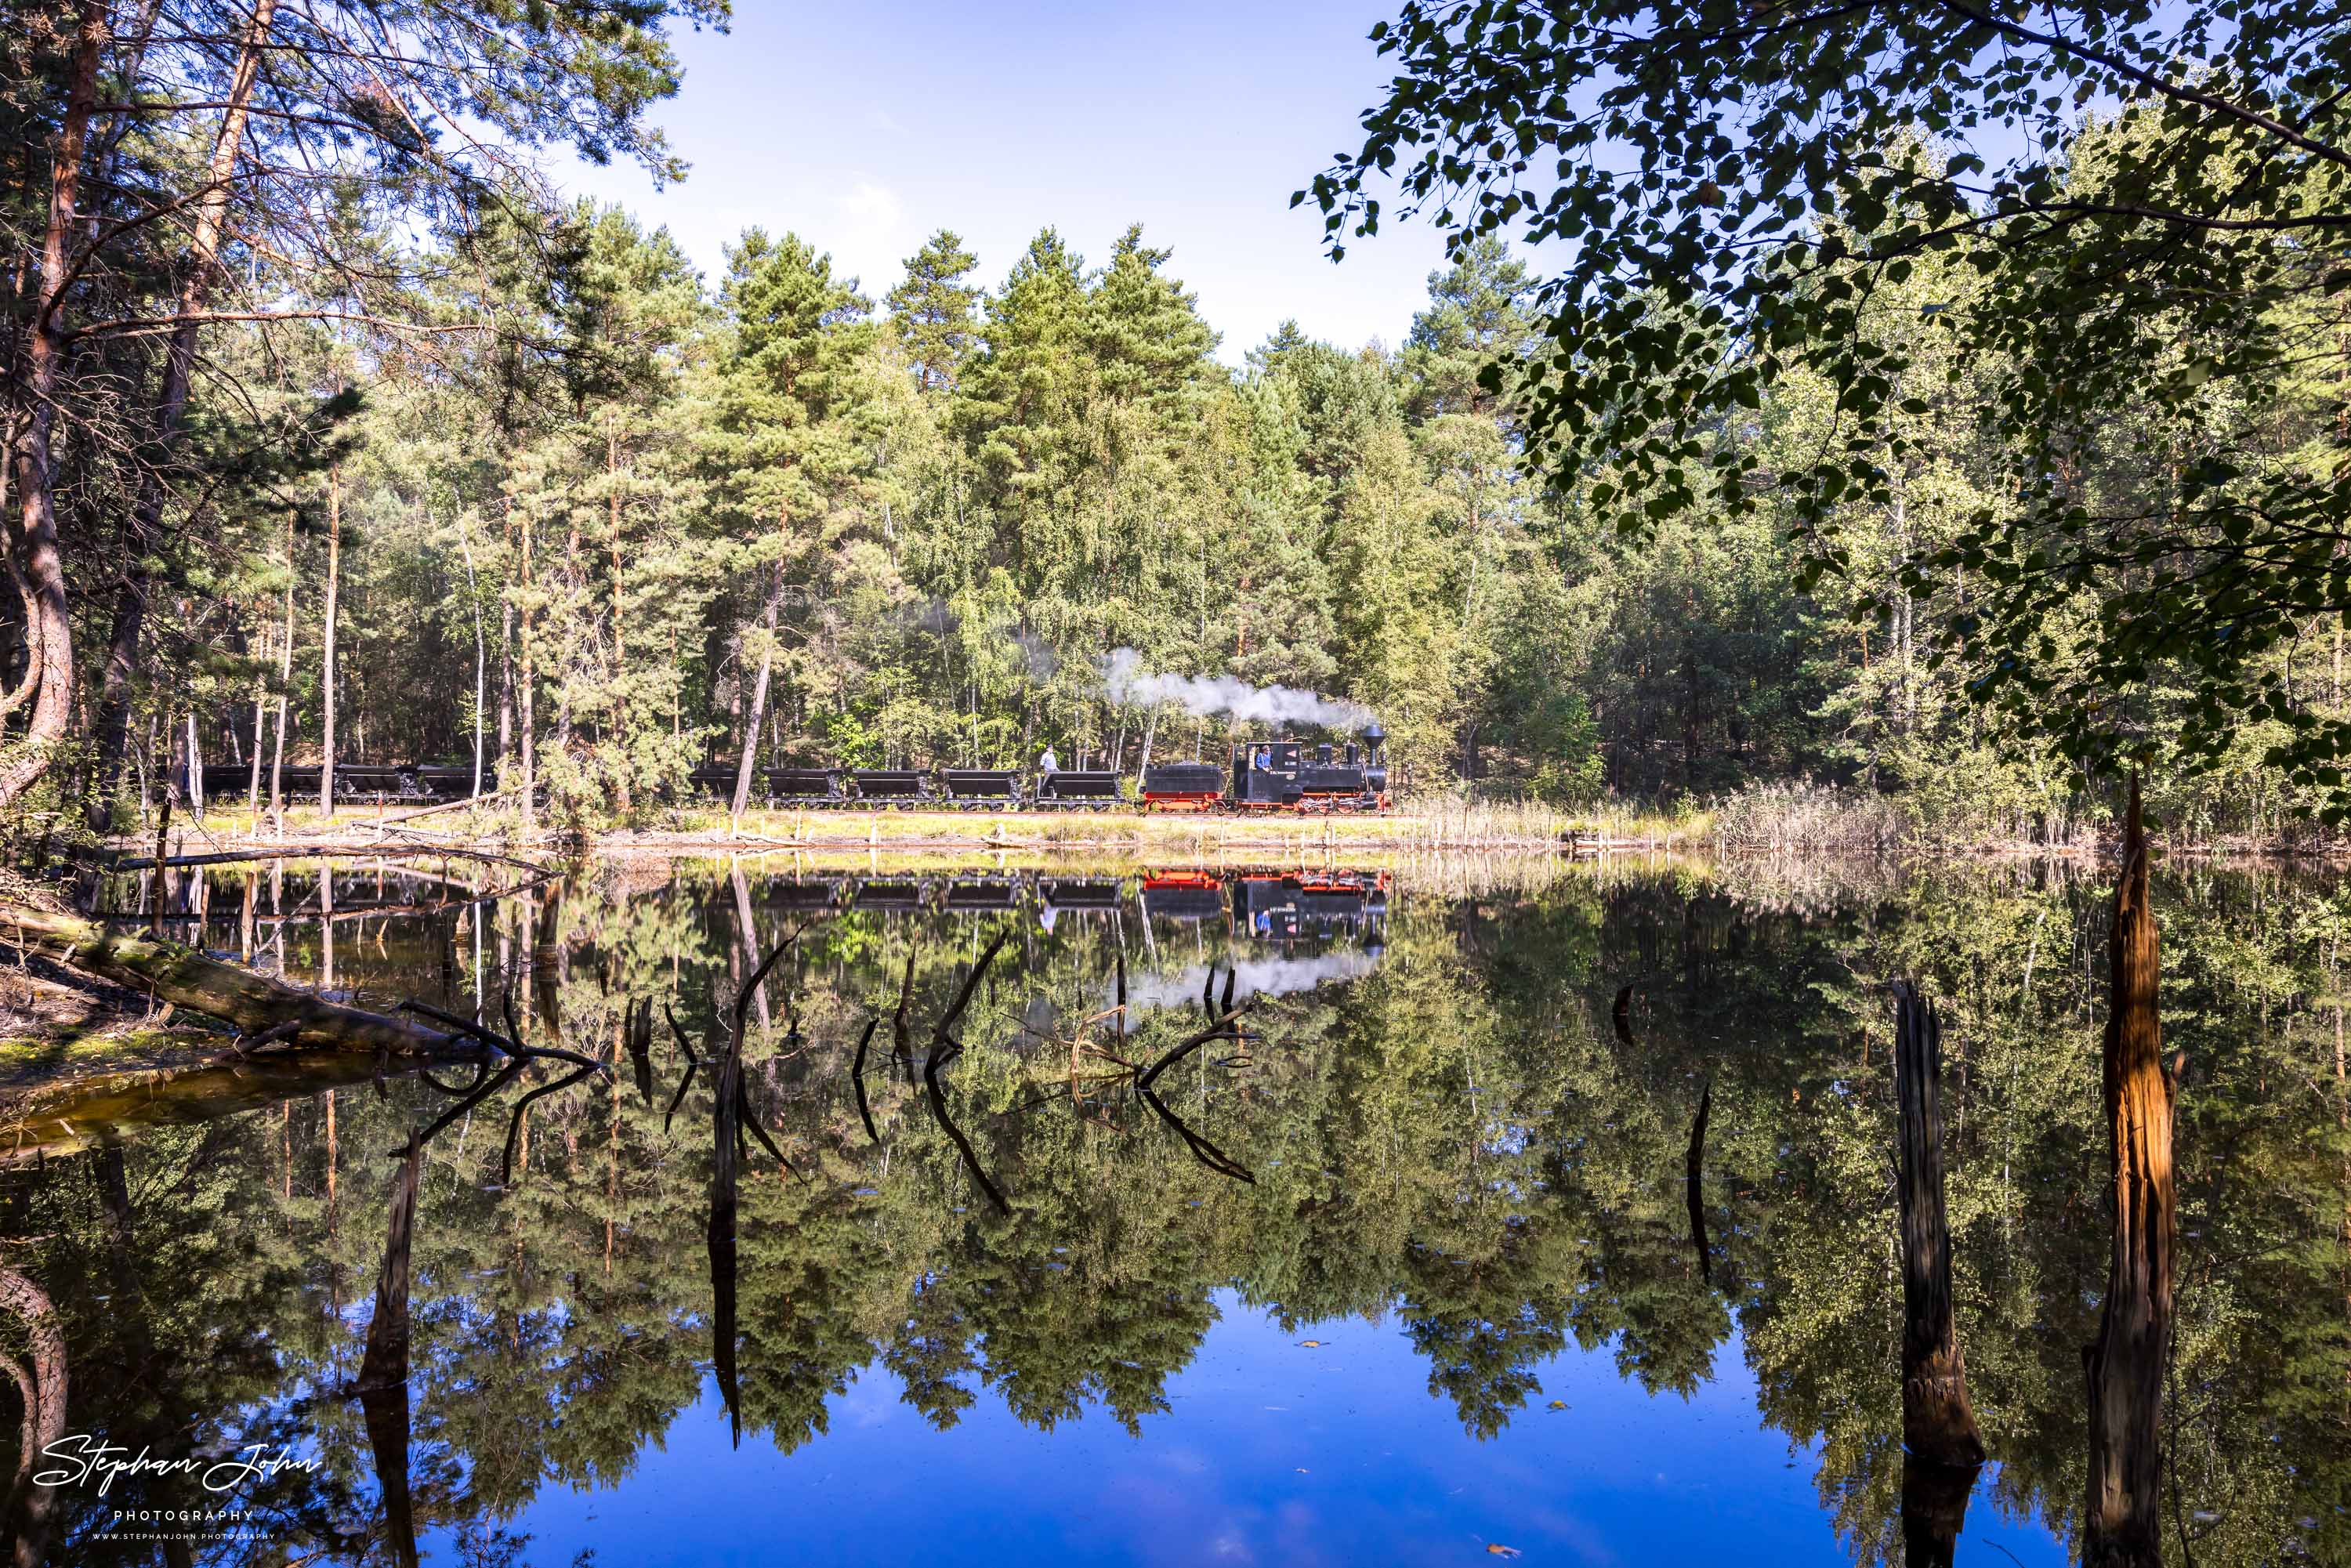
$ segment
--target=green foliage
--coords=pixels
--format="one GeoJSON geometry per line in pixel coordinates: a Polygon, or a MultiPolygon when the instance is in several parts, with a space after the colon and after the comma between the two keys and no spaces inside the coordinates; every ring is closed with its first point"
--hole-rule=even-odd
{"type": "Polygon", "coordinates": [[[2031,15],[1958,5],[1761,11],[1727,0],[1664,7],[1641,0],[1415,0],[1372,36],[1398,68],[1359,149],[1311,182],[1336,256],[1396,211],[1433,216],[1467,276],[1506,233],[1559,246],[1562,267],[1531,292],[1544,340],[1483,373],[1488,389],[1510,387],[1545,470],[1604,526],[1641,533],[1677,518],[1774,512],[1795,543],[1791,578],[1911,641],[1917,599],[1946,601],[1917,643],[2007,727],[2101,769],[2136,759],[2217,770],[2264,726],[2263,758],[2330,823],[2351,810],[2337,757],[2351,747],[2351,718],[2292,674],[2292,644],[2342,624],[2351,593],[2345,557],[2338,233],[2351,175],[2341,83],[2351,68],[2351,27],[2290,4],[2072,5],[2031,15]],[[1940,488],[1932,526],[1873,540],[1876,519],[1926,486],[1940,488]],[[1771,438],[1787,399],[1817,402],[1819,440],[1794,449],[1771,438]],[[1972,426],[1978,459],[1968,473],[1935,473],[1962,426],[1972,426]]]}
{"type": "Polygon", "coordinates": [[[977,342],[977,308],[981,294],[965,282],[978,262],[952,231],[942,229],[929,238],[916,255],[905,260],[905,277],[885,298],[891,321],[907,361],[926,391],[946,392],[954,389],[962,362],[977,342]]]}

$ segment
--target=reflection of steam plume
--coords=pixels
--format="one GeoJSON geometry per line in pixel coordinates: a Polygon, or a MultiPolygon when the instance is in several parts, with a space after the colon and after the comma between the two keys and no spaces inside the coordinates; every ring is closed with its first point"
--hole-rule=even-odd
{"type": "Polygon", "coordinates": [[[1239,720],[1306,726],[1349,731],[1360,730],[1372,721],[1371,712],[1356,704],[1281,685],[1255,687],[1233,676],[1186,676],[1148,673],[1138,652],[1122,647],[1110,654],[1105,670],[1107,695],[1113,703],[1136,706],[1173,703],[1199,716],[1228,712],[1239,720]]]}
{"type": "MultiPolygon", "coordinates": [[[[1307,991],[1325,982],[1355,980],[1370,974],[1379,962],[1379,954],[1357,949],[1342,949],[1311,956],[1241,958],[1214,967],[1234,971],[1237,995],[1284,996],[1307,991]]],[[[1200,963],[1171,975],[1130,977],[1128,1001],[1132,1012],[1197,1003],[1213,966],[1200,963]]]]}

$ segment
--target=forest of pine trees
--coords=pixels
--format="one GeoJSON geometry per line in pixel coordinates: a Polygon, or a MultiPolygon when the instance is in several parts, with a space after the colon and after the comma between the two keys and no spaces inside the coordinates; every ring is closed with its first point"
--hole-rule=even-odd
{"type": "MultiPolygon", "coordinates": [[[[846,277],[818,235],[752,227],[705,277],[662,227],[545,188],[520,153],[556,143],[681,174],[644,114],[678,84],[657,20],[618,31],[483,5],[416,11],[402,47],[312,16],[173,1],[133,36],[105,5],[17,7],[7,105],[9,560],[18,591],[0,610],[1,799],[44,821],[121,825],[198,762],[246,766],[263,801],[280,761],[434,761],[535,787],[549,821],[622,821],[674,800],[686,768],[741,758],[877,766],[1014,766],[1053,746],[1067,767],[1216,753],[1224,720],[1111,702],[1103,661],[1129,647],[1153,670],[1312,688],[1378,714],[1406,794],[1703,804],[1747,789],[1818,780],[1892,800],[1917,829],[1992,838],[2069,836],[2096,793],[2083,770],[1988,722],[1938,632],[1969,605],[1963,571],[1922,592],[1938,544],[2003,506],[1992,429],[1963,375],[1903,402],[1907,443],[1890,486],[1844,507],[1844,571],[1811,582],[1785,509],[1668,508],[1623,535],[1593,502],[1605,473],[1537,474],[1518,423],[1513,367],[1541,336],[1530,273],[1497,237],[1465,245],[1392,345],[1321,343],[1290,326],[1232,356],[1141,225],[1092,256],[1048,227],[997,277],[943,228],[892,279],[846,277]],[[501,108],[465,138],[450,130],[488,92],[501,108]]],[[[2262,831],[2296,804],[2252,723],[2235,755],[2159,800],[2180,828],[2262,831]]],[[[1749,418],[1713,430],[1771,471],[1827,440],[1834,399],[1793,374],[1749,418]]],[[[1969,287],[1959,262],[1928,256],[1856,319],[1934,365],[1935,311],[1969,287]]],[[[2331,406],[2318,384],[2281,388],[2273,438],[2287,448],[2331,406]]],[[[2342,706],[2340,634],[2299,654],[2303,695],[2342,706]]],[[[2095,610],[2050,622],[2051,658],[2095,610]]],[[[2137,695],[2157,733],[2177,692],[2137,695]]]]}

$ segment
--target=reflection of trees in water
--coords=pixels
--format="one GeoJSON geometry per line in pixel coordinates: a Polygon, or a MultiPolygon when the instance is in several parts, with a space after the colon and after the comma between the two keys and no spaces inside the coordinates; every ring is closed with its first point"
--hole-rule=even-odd
{"type": "MultiPolygon", "coordinates": [[[[1898,1552],[1902,1464],[1888,974],[1915,974],[1941,1008],[1955,1292],[1977,1411],[1996,1459],[1995,1505],[2074,1527],[2085,1478],[2082,1365],[2107,1253],[2096,1044],[2105,887],[2053,869],[2004,868],[1773,901],[1619,873],[1453,901],[1399,899],[1378,967],[1350,984],[1266,1003],[1246,1075],[1187,1056],[1155,1091],[1257,1179],[1246,1186],[1207,1170],[1141,1106],[1118,1133],[1026,1102],[1063,1070],[1019,1025],[1040,995],[1082,1017],[1098,1002],[1119,934],[1108,921],[1018,929],[975,994],[944,1092],[1015,1213],[995,1213],[883,1045],[912,938],[916,1026],[939,1017],[995,925],[851,915],[810,928],[768,984],[778,1029],[746,1040],[746,1094],[807,1181],[755,1161],[740,1175],[736,1232],[738,1401],[743,1424],[789,1452],[825,1429],[826,1402],[877,1362],[937,1427],[988,1397],[1043,1427],[1098,1408],[1139,1429],[1202,1341],[1222,1286],[1285,1322],[1391,1312],[1466,1428],[1491,1436],[1539,1399],[1542,1364],[1569,1343],[1608,1351],[1643,1388],[1689,1394],[1711,1374],[1736,1322],[1766,1420],[1820,1450],[1819,1490],[1857,1559],[1898,1552]],[[1689,1140],[1710,1083],[1702,1184],[1714,1282],[1691,1248],[1689,1140]],[[848,1071],[867,1021],[880,1014],[865,1085],[880,1144],[864,1132],[848,1071]],[[1609,1017],[1628,981],[1626,1040],[1609,1017]]],[[[435,1138],[423,1170],[413,1249],[411,1502],[420,1529],[510,1516],[543,1487],[617,1481],[698,1397],[709,1365],[709,1077],[664,1134],[662,1115],[685,1060],[638,999],[673,1007],[687,1034],[709,1040],[745,951],[769,951],[792,915],[738,903],[724,882],[683,897],[585,885],[484,932],[485,968],[505,949],[535,1030],[557,1016],[571,1049],[647,1057],[654,1093],[595,1082],[536,1104],[510,1186],[496,1187],[505,1117],[492,1106],[435,1138]]],[[[2344,1415],[2346,1144],[2330,966],[2351,899],[2279,878],[2199,873],[2157,880],[2166,926],[2165,1030],[2190,1060],[2179,1110],[2183,1253],[2172,1439],[2179,1520],[2201,1564],[2270,1561],[2298,1517],[2313,1559],[2346,1554],[2334,1507],[2351,1475],[2344,1415]]],[[[126,1312],[96,1168],[85,1158],[8,1177],[10,1260],[57,1302],[70,1365],[146,1370],[75,1385],[73,1429],[154,1430],[253,1406],[274,1431],[318,1434],[329,1468],[272,1492],[284,1531],[321,1541],[381,1512],[365,1413],[331,1394],[359,1371],[364,1312],[342,1314],[378,1270],[393,1163],[379,1157],[442,1103],[407,1085],[340,1096],[340,1219],[328,1209],[325,1107],[317,1102],[142,1138],[123,1153],[139,1305],[126,1312]]],[[[1134,1019],[1132,1055],[1154,1061],[1203,1025],[1178,1004],[1134,1019]]],[[[102,1561],[84,1500],[60,1493],[52,1529],[72,1560],[102,1561]]]]}

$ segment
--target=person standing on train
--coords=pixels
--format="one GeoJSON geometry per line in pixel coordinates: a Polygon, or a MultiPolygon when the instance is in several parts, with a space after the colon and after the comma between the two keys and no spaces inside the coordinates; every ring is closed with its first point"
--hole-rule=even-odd
{"type": "Polygon", "coordinates": [[[1057,755],[1050,744],[1040,757],[1039,769],[1041,774],[1050,776],[1059,771],[1057,755]]]}

